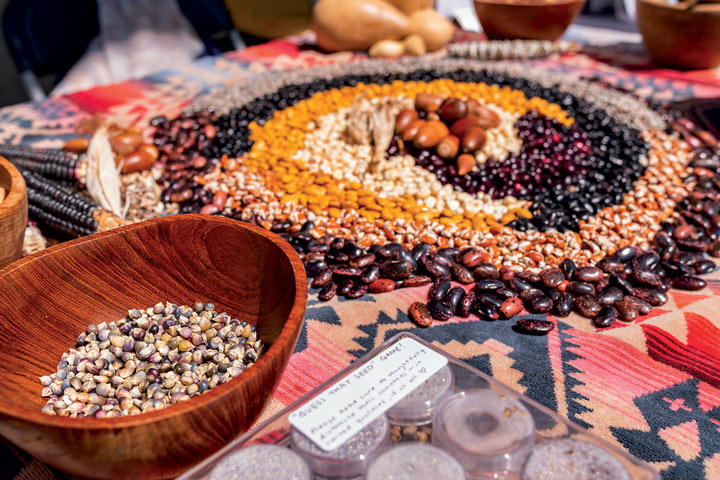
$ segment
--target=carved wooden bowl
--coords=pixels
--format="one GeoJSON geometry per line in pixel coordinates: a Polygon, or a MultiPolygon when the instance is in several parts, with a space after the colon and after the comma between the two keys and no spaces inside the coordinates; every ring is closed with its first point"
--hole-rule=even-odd
{"type": "MultiPolygon", "coordinates": [[[[0,157],[0,186],[5,192],[5,197],[0,203],[0,269],[20,258],[22,250],[25,229],[27,224],[28,207],[26,186],[23,178],[19,171],[5,158],[0,157]]],[[[0,283],[0,290],[3,288],[0,283]]]]}
{"type": "Polygon", "coordinates": [[[196,215],[176,215],[128,226],[54,246],[0,270],[0,329],[4,341],[0,353],[0,434],[48,464],[81,477],[149,479],[174,477],[227,443],[254,423],[278,383],[300,333],[307,300],[307,281],[301,260],[289,244],[265,230],[226,218],[196,215]],[[129,309],[150,306],[165,300],[180,304],[193,304],[196,300],[215,303],[216,310],[255,323],[259,338],[268,346],[256,363],[234,379],[200,395],[160,410],[133,416],[110,418],[73,418],[49,416],[40,412],[44,402],[38,377],[54,372],[63,352],[74,346],[77,337],[88,324],[121,319],[129,309]]]}
{"type": "Polygon", "coordinates": [[[585,0],[474,0],[474,7],[484,32],[491,40],[514,39],[558,40],[563,34],[583,7],[585,0]]]}

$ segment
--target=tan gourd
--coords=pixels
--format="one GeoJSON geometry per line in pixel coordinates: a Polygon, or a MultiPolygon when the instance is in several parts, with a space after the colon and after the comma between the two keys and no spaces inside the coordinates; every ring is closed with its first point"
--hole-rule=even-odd
{"type": "Polygon", "coordinates": [[[453,35],[453,27],[450,21],[433,9],[424,9],[413,12],[410,16],[410,29],[412,33],[420,35],[424,40],[428,51],[435,51],[443,47],[449,43],[453,35]]]}
{"type": "Polygon", "coordinates": [[[385,0],[318,0],[313,10],[313,28],[317,36],[318,46],[327,51],[358,50],[366,50],[380,40],[400,40],[409,33],[409,21],[406,15],[385,0]]]}
{"type": "Polygon", "coordinates": [[[386,0],[408,15],[420,9],[433,8],[434,4],[434,0],[386,0]]]}

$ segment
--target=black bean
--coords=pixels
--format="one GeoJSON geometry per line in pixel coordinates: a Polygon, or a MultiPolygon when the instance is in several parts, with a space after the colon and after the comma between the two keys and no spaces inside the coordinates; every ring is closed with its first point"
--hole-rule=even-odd
{"type": "Polygon", "coordinates": [[[353,266],[360,268],[364,268],[374,262],[376,258],[374,254],[364,254],[366,255],[361,255],[354,258],[350,263],[353,266]]]}
{"type": "Polygon", "coordinates": [[[610,285],[618,287],[621,290],[626,294],[632,295],[634,292],[634,287],[623,277],[619,275],[610,275],[610,285]]]}
{"type": "Polygon", "coordinates": [[[458,286],[453,288],[448,292],[447,296],[444,301],[450,308],[454,312],[458,312],[460,304],[462,300],[466,294],[463,288],[458,286]]]}
{"type": "Polygon", "coordinates": [[[571,280],[573,276],[576,266],[574,262],[571,259],[567,258],[560,262],[560,268],[564,273],[567,280],[571,280]]]}
{"type": "Polygon", "coordinates": [[[519,320],[516,325],[519,329],[524,332],[534,334],[546,334],[554,329],[555,327],[554,323],[550,321],[546,320],[541,320],[524,318],[519,320]]]}
{"type": "Polygon", "coordinates": [[[380,276],[384,278],[389,278],[395,280],[400,280],[409,277],[414,271],[411,264],[403,260],[394,260],[380,264],[380,276]]]}
{"type": "Polygon", "coordinates": [[[424,264],[425,269],[431,277],[436,278],[451,278],[451,274],[450,269],[446,266],[441,264],[434,261],[429,261],[424,264]]]}
{"type": "Polygon", "coordinates": [[[499,279],[499,272],[497,268],[493,265],[489,263],[482,263],[473,268],[473,273],[474,277],[478,280],[485,279],[499,279]]]}
{"type": "Polygon", "coordinates": [[[438,249],[436,253],[441,256],[443,256],[454,260],[458,255],[460,251],[456,248],[452,247],[446,247],[444,248],[438,249]]]}
{"type": "Polygon", "coordinates": [[[438,300],[431,300],[427,305],[428,310],[430,314],[435,320],[442,321],[446,321],[452,317],[453,313],[452,309],[444,303],[438,300]]]}
{"type": "Polygon", "coordinates": [[[431,300],[443,300],[451,288],[451,284],[449,280],[440,278],[433,282],[429,290],[428,297],[431,300]]]}
{"type": "Polygon", "coordinates": [[[602,269],[605,273],[622,273],[624,270],[624,264],[615,259],[611,257],[605,257],[598,263],[598,267],[602,269]]]}
{"type": "Polygon", "coordinates": [[[337,294],[344,296],[354,287],[355,283],[352,279],[346,277],[340,279],[337,283],[337,294]]]}
{"type": "Polygon", "coordinates": [[[634,296],[648,303],[653,306],[661,306],[667,303],[668,299],[666,294],[661,291],[656,289],[642,288],[636,288],[635,291],[634,296]]]}
{"type": "Polygon", "coordinates": [[[501,288],[493,292],[497,295],[503,298],[508,299],[506,298],[518,297],[518,293],[511,289],[507,288],[501,288]]]}
{"type": "Polygon", "coordinates": [[[497,290],[504,287],[504,283],[502,281],[493,279],[483,279],[477,281],[475,285],[475,289],[480,291],[487,290],[494,291],[492,290],[497,290]]]}
{"type": "Polygon", "coordinates": [[[381,247],[377,252],[377,256],[383,258],[389,258],[394,256],[399,250],[403,248],[401,244],[397,243],[390,243],[381,247]]]}
{"type": "Polygon", "coordinates": [[[564,273],[560,269],[556,268],[552,268],[542,274],[541,279],[543,285],[549,288],[554,288],[561,284],[565,279],[564,273]]]}
{"type": "Polygon", "coordinates": [[[600,304],[596,300],[593,296],[589,295],[582,295],[574,299],[575,308],[580,314],[586,317],[591,318],[595,317],[599,312],[601,308],[600,304]]]}
{"type": "Polygon", "coordinates": [[[538,313],[542,313],[549,312],[553,306],[553,302],[548,297],[544,295],[540,295],[531,299],[529,306],[530,306],[530,310],[538,313]]]}
{"type": "Polygon", "coordinates": [[[496,320],[499,318],[499,314],[496,309],[489,305],[479,302],[477,302],[475,306],[476,313],[481,317],[490,320],[496,320]]]}
{"type": "Polygon", "coordinates": [[[650,313],[652,309],[652,305],[646,302],[635,296],[628,295],[630,296],[624,296],[623,300],[634,307],[640,315],[645,315],[650,313]]]}
{"type": "Polygon", "coordinates": [[[657,266],[660,260],[660,258],[658,254],[652,251],[642,253],[635,257],[632,263],[635,270],[651,270],[657,266]]]}
{"type": "Polygon", "coordinates": [[[573,308],[574,304],[573,299],[571,295],[567,293],[563,293],[560,298],[556,301],[554,303],[553,313],[557,316],[562,317],[567,317],[571,312],[573,308]]]}
{"type": "Polygon", "coordinates": [[[315,277],[319,273],[327,268],[327,264],[321,260],[317,260],[319,261],[310,262],[305,265],[306,272],[309,277],[315,277]]]}
{"type": "Polygon", "coordinates": [[[709,273],[715,269],[716,267],[715,263],[711,260],[703,260],[693,265],[696,274],[705,274],[709,273]]]}
{"type": "Polygon", "coordinates": [[[662,280],[656,272],[648,270],[635,270],[632,275],[632,279],[634,282],[643,286],[656,287],[660,286],[662,280]]]}
{"type": "Polygon", "coordinates": [[[577,295],[595,295],[595,287],[590,283],[579,281],[572,281],[567,285],[566,290],[568,292],[577,295]]]}
{"type": "Polygon", "coordinates": [[[675,261],[670,260],[662,262],[661,266],[669,277],[675,277],[685,275],[691,275],[694,273],[694,269],[691,267],[675,261]]]}
{"type": "Polygon", "coordinates": [[[368,285],[360,283],[354,285],[346,295],[346,298],[350,299],[354,299],[359,298],[363,296],[367,293],[368,289],[368,285]]]}
{"type": "Polygon", "coordinates": [[[333,274],[340,277],[352,277],[359,276],[362,272],[360,268],[349,266],[335,266],[331,268],[333,274]]]}
{"type": "Polygon", "coordinates": [[[526,305],[534,299],[545,295],[541,290],[534,288],[529,289],[524,291],[520,293],[520,298],[526,305]]]}
{"type": "Polygon", "coordinates": [[[603,276],[603,272],[600,268],[592,266],[583,266],[585,267],[580,267],[575,270],[574,277],[577,280],[585,282],[589,282],[594,283],[600,280],[603,276]]]}
{"type": "Polygon", "coordinates": [[[318,294],[319,300],[323,301],[327,301],[333,298],[336,294],[338,287],[336,283],[331,281],[323,286],[318,294]]]}
{"type": "Polygon", "coordinates": [[[413,257],[418,262],[422,256],[428,254],[431,249],[431,245],[425,242],[421,242],[415,246],[411,252],[413,257]]]}
{"type": "Polygon", "coordinates": [[[371,283],[380,278],[380,269],[378,264],[374,263],[369,265],[364,269],[359,278],[362,282],[367,283],[371,283]]]}
{"type": "Polygon", "coordinates": [[[618,301],[623,298],[623,292],[619,288],[615,287],[606,287],[597,297],[598,302],[602,305],[608,306],[609,305],[614,305],[618,301]]]}
{"type": "Polygon", "coordinates": [[[615,305],[621,319],[625,321],[632,321],[636,319],[638,315],[638,311],[632,303],[624,298],[622,300],[618,301],[615,305]]]}
{"type": "Polygon", "coordinates": [[[316,275],[313,279],[311,286],[315,288],[322,287],[332,280],[332,273],[329,269],[325,269],[316,275]]]}
{"type": "Polygon", "coordinates": [[[618,312],[616,308],[612,306],[603,306],[597,315],[594,319],[594,324],[598,327],[607,327],[613,324],[617,320],[618,316],[618,312]]]}
{"type": "Polygon", "coordinates": [[[471,291],[467,293],[458,306],[457,315],[463,318],[468,317],[476,305],[477,299],[475,292],[471,291]]]}
{"type": "Polygon", "coordinates": [[[459,263],[455,263],[451,268],[451,272],[454,279],[460,283],[465,284],[469,284],[474,281],[474,277],[472,273],[466,268],[459,263]]]}
{"type": "Polygon", "coordinates": [[[396,253],[395,258],[398,260],[402,260],[408,263],[411,267],[413,271],[417,269],[417,262],[414,258],[410,252],[403,248],[396,253]]]}
{"type": "Polygon", "coordinates": [[[517,277],[513,277],[511,281],[512,288],[518,292],[522,292],[531,288],[533,287],[528,283],[521,279],[517,277]]]}
{"type": "Polygon", "coordinates": [[[683,275],[672,280],[672,286],[678,289],[695,291],[693,290],[700,290],[706,287],[706,282],[700,278],[695,276],[687,275],[683,275]]]}
{"type": "Polygon", "coordinates": [[[490,306],[496,309],[500,307],[505,300],[487,291],[483,291],[476,294],[476,301],[490,306]]]}
{"type": "Polygon", "coordinates": [[[612,254],[613,258],[622,263],[626,263],[634,259],[636,255],[636,251],[634,247],[628,246],[616,250],[616,252],[612,254]]]}

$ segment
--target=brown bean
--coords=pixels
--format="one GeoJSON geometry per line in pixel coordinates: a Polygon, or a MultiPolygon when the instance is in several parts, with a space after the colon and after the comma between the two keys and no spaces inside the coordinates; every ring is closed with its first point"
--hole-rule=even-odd
{"type": "Polygon", "coordinates": [[[125,174],[130,173],[144,171],[150,169],[155,162],[149,154],[139,149],[126,156],[122,155],[118,155],[116,161],[122,165],[121,169],[121,173],[125,174]]]}
{"type": "Polygon", "coordinates": [[[468,153],[473,153],[480,149],[484,144],[486,140],[486,135],[485,131],[481,128],[477,127],[470,127],[465,133],[462,138],[461,144],[463,152],[468,153]]]}
{"type": "Polygon", "coordinates": [[[158,148],[154,145],[145,143],[139,146],[138,150],[144,152],[150,156],[153,160],[153,161],[157,161],[159,154],[158,148]]]}
{"type": "Polygon", "coordinates": [[[423,92],[418,94],[415,99],[415,109],[427,112],[434,112],[438,110],[443,101],[442,97],[438,95],[423,92]]]}
{"type": "Polygon", "coordinates": [[[414,139],[414,143],[416,147],[426,149],[435,147],[444,137],[448,136],[449,132],[447,126],[440,121],[429,121],[422,125],[418,131],[414,139]]]}
{"type": "Polygon", "coordinates": [[[417,134],[420,129],[426,122],[425,120],[421,119],[417,119],[410,122],[410,123],[405,130],[403,130],[401,137],[404,141],[408,142],[414,140],[417,134]]]}
{"type": "Polygon", "coordinates": [[[62,149],[68,151],[76,153],[85,153],[89,145],[89,138],[77,138],[68,141],[63,145],[62,149]]]}
{"type": "Polygon", "coordinates": [[[398,114],[396,118],[395,129],[395,133],[400,133],[404,131],[410,124],[414,120],[418,119],[418,112],[413,109],[404,109],[398,114]]]}
{"type": "Polygon", "coordinates": [[[470,172],[474,167],[476,163],[476,159],[473,155],[465,153],[459,156],[456,161],[458,175],[464,175],[470,172]]]}
{"type": "Polygon", "coordinates": [[[459,150],[459,138],[453,135],[449,135],[441,139],[436,148],[437,154],[442,158],[447,159],[454,158],[457,154],[459,150]]]}
{"type": "Polygon", "coordinates": [[[462,100],[455,98],[448,98],[443,101],[439,108],[438,113],[441,119],[442,120],[447,123],[451,123],[468,115],[468,105],[462,100]]]}
{"type": "Polygon", "coordinates": [[[491,109],[477,102],[472,103],[468,101],[469,115],[478,118],[481,128],[488,129],[497,127],[500,123],[500,119],[497,113],[491,109]]]}
{"type": "Polygon", "coordinates": [[[109,139],[113,151],[122,155],[128,155],[135,151],[143,142],[142,136],[135,133],[122,133],[109,139]]]}

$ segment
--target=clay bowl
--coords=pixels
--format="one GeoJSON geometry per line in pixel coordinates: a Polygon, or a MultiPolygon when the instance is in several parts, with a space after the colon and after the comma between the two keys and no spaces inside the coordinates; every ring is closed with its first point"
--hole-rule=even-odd
{"type": "Polygon", "coordinates": [[[484,32],[490,40],[518,39],[556,40],[560,38],[583,7],[585,0],[510,0],[474,0],[474,7],[484,32]]]}
{"type": "Polygon", "coordinates": [[[307,296],[307,282],[302,262],[289,244],[265,230],[218,216],[179,215],[144,222],[64,243],[20,260],[0,272],[0,331],[3,337],[0,352],[0,434],[48,464],[81,477],[149,479],[175,477],[246,430],[254,423],[279,381],[302,328],[307,296]],[[269,346],[253,366],[234,379],[201,395],[160,410],[133,416],[110,418],[73,418],[49,416],[39,412],[44,403],[38,377],[54,372],[62,353],[75,345],[75,340],[88,324],[122,318],[130,308],[149,306],[165,300],[188,305],[197,300],[214,302],[217,310],[255,323],[259,338],[269,346]]]}
{"type": "Polygon", "coordinates": [[[0,188],[5,189],[5,197],[0,203],[0,269],[22,257],[21,256],[25,229],[27,225],[28,205],[27,194],[25,182],[19,171],[5,158],[0,157],[0,188]]]}
{"type": "Polygon", "coordinates": [[[707,69],[720,65],[720,3],[699,4],[686,11],[687,1],[671,6],[661,0],[637,0],[637,24],[647,51],[653,62],[659,65],[682,69],[707,69]]]}

